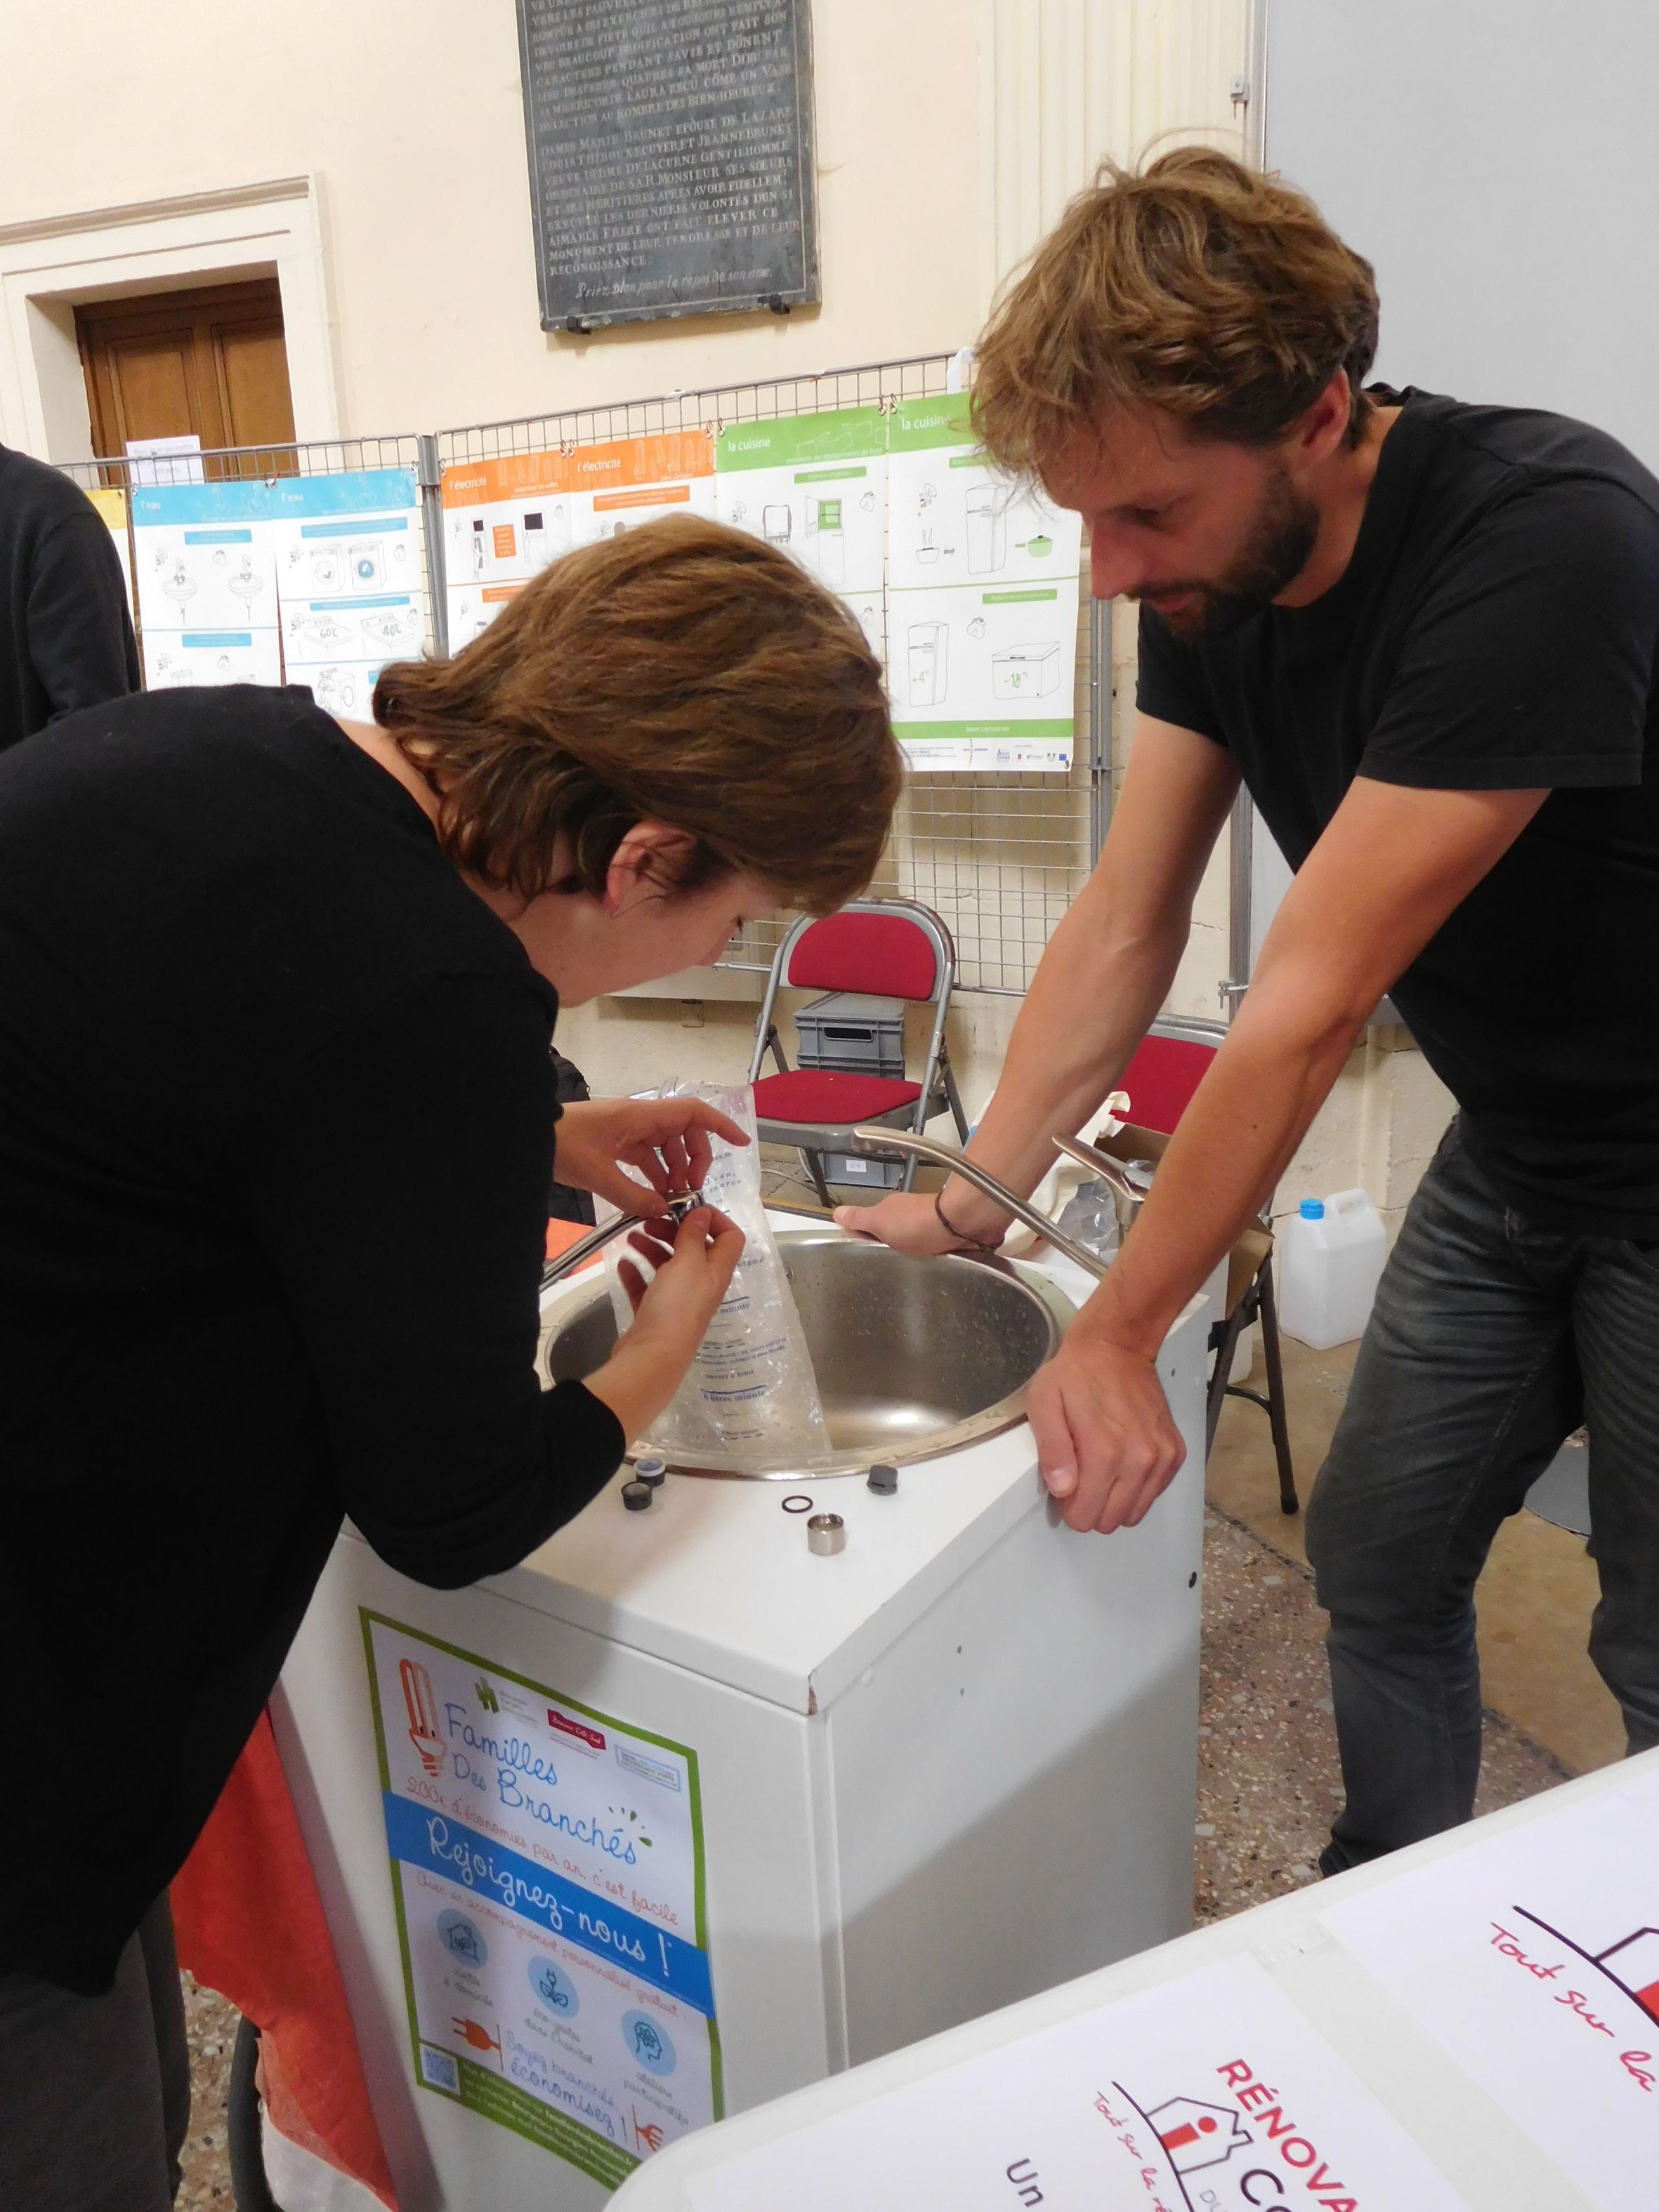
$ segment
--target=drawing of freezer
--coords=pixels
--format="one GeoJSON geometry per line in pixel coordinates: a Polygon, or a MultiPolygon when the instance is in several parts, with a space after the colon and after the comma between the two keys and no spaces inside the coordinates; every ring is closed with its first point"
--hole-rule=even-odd
{"type": "Polygon", "coordinates": [[[808,547],[823,581],[837,586],[845,581],[845,537],[842,526],[842,501],[839,498],[809,498],[806,503],[806,532],[808,547]]]}
{"type": "Polygon", "coordinates": [[[943,702],[947,690],[949,625],[942,622],[924,622],[909,625],[908,635],[908,703],[912,706],[936,706],[943,702]]]}
{"type": "Polygon", "coordinates": [[[992,695],[1000,700],[1047,696],[1059,688],[1060,653],[1058,641],[1014,647],[992,656],[992,695]]]}

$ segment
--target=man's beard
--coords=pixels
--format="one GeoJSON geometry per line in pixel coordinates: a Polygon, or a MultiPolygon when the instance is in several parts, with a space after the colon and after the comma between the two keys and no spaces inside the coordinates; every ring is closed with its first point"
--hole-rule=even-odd
{"type": "Polygon", "coordinates": [[[1319,508],[1297,492],[1281,463],[1270,475],[1248,538],[1218,580],[1159,586],[1156,595],[1144,594],[1175,635],[1188,644],[1206,644],[1228,636],[1267,607],[1302,571],[1312,554],[1318,533],[1319,508]],[[1159,598],[1187,592],[1195,595],[1194,605],[1169,611],[1157,604],[1159,598]]]}

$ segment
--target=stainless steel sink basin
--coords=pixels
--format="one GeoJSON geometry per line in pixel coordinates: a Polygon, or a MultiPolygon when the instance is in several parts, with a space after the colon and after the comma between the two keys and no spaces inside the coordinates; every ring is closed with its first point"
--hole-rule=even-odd
{"type": "MultiPolygon", "coordinates": [[[[872,1462],[905,1463],[935,1456],[1005,1430],[1023,1417],[1029,1381],[1056,1348],[1075,1310],[1068,1299],[1035,1272],[1010,1262],[957,1257],[921,1260],[827,1231],[784,1231],[778,1237],[819,1382],[833,1452],[828,1461],[781,1468],[764,1474],[672,1461],[678,1472],[780,1480],[865,1472],[872,1462]]],[[[616,1344],[616,1324],[607,1290],[599,1288],[564,1311],[545,1348],[550,1380],[580,1379],[602,1364],[616,1344]]]]}

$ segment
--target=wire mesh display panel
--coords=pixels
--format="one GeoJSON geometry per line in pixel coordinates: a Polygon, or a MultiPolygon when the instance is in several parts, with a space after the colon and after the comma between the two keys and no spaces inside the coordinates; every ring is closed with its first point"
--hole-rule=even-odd
{"type": "MultiPolygon", "coordinates": [[[[212,450],[179,455],[108,457],[58,465],[63,473],[89,492],[117,490],[125,494],[129,575],[137,580],[139,548],[132,517],[132,492],[167,483],[274,483],[283,479],[355,476],[395,469],[409,469],[414,476],[420,526],[416,534],[422,592],[424,650],[442,652],[445,640],[441,535],[437,510],[436,441],[431,436],[410,433],[212,450]]],[[[135,594],[134,623],[143,637],[142,613],[135,594]]]]}
{"type": "MultiPolygon", "coordinates": [[[[888,849],[872,889],[919,899],[943,916],[957,944],[960,988],[992,993],[1023,993],[1048,940],[1092,866],[1108,777],[1099,686],[1109,682],[1085,599],[1078,641],[1075,763],[1068,772],[991,771],[909,773],[888,849]]],[[[705,429],[858,407],[890,408],[900,400],[935,396],[947,391],[953,356],[939,355],[765,381],[738,383],[447,431],[436,441],[441,468],[537,453],[563,452],[624,438],[705,429]]],[[[767,968],[787,925],[787,917],[750,925],[729,951],[724,966],[767,968]]]]}

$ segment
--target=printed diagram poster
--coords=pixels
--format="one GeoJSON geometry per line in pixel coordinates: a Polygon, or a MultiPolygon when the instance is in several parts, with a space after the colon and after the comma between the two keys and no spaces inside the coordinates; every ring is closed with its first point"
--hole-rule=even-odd
{"type": "Polygon", "coordinates": [[[1593,2203],[1618,2212],[1659,2200],[1659,1773],[1371,1889],[1321,1916],[1328,1929],[1593,2203]]]}
{"type": "Polygon", "coordinates": [[[874,407],[837,410],[723,428],[715,443],[720,519],[780,547],[847,602],[857,616],[874,651],[883,655],[887,471],[887,421],[881,410],[874,407]]]}
{"type": "Polygon", "coordinates": [[[1253,1960],[1219,1964],[1054,2027],[834,2117],[687,2180],[696,2212],[837,2212],[938,2206],[964,2212],[1468,2212],[1467,2203],[1253,1960]]]}
{"type": "Polygon", "coordinates": [[[375,679],[386,662],[419,656],[427,636],[417,491],[413,469],[394,468],[372,471],[279,478],[269,488],[287,681],[308,685],[319,705],[332,714],[368,719],[375,679]]]}
{"type": "Polygon", "coordinates": [[[651,2152],[720,2116],[720,2060],[705,1927],[703,1850],[696,1753],[559,1697],[556,1692],[367,1611],[362,1613],[377,1729],[386,1829],[418,2085],[537,2143],[613,2189],[651,2152]]]}
{"type": "Polygon", "coordinates": [[[1065,771],[1073,763],[1081,518],[1050,506],[1036,489],[1016,483],[991,468],[972,439],[967,393],[898,402],[889,420],[889,660],[894,724],[914,767],[925,769],[1006,769],[1065,771]]]}
{"type": "Polygon", "coordinates": [[[441,482],[451,653],[458,652],[492,621],[507,600],[559,556],[677,510],[714,515],[714,441],[701,430],[648,435],[450,466],[443,471],[441,482]]]}
{"type": "Polygon", "coordinates": [[[276,550],[268,487],[262,481],[143,485],[131,493],[136,576],[146,685],[151,689],[248,682],[276,685],[281,680],[276,550]]]}
{"type": "Polygon", "coordinates": [[[137,620],[129,533],[127,493],[121,488],[93,487],[86,494],[106,526],[119,562],[130,618],[137,620]]]}

